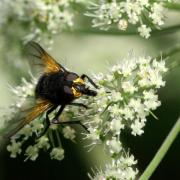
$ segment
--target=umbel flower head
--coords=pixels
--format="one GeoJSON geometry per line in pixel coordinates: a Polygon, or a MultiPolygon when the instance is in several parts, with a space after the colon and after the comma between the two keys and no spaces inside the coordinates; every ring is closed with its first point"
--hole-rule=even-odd
{"type": "Polygon", "coordinates": [[[92,26],[94,27],[98,27],[102,30],[108,30],[108,29],[116,26],[119,30],[125,31],[128,27],[129,25],[137,27],[137,30],[142,37],[146,38],[146,39],[150,37],[150,34],[152,30],[153,27],[158,28],[164,24],[164,9],[163,4],[170,1],[166,0],[157,0],[153,1],[147,0],[110,0],[112,1],[107,0],[103,0],[91,4],[89,8],[89,12],[85,14],[93,18],[92,22],[92,26]]]}
{"type": "Polygon", "coordinates": [[[105,144],[109,147],[112,154],[120,151],[119,135],[123,129],[127,128],[131,130],[131,134],[135,136],[140,135],[144,132],[143,128],[144,128],[146,121],[146,117],[150,114],[154,115],[152,111],[156,109],[161,104],[158,99],[157,90],[161,87],[165,85],[165,81],[163,81],[163,75],[167,70],[164,60],[157,61],[157,59],[152,58],[149,56],[147,57],[143,56],[135,59],[135,57],[125,59],[121,61],[117,64],[110,68],[108,73],[105,75],[100,74],[95,76],[95,78],[100,87],[99,93],[94,99],[94,104],[92,101],[92,108],[88,111],[91,111],[91,114],[96,114],[89,118],[89,122],[88,122],[90,134],[87,134],[86,138],[92,139],[95,144],[102,140],[107,142],[105,144]]]}
{"type": "Polygon", "coordinates": [[[127,155],[122,155],[120,159],[118,160],[112,160],[112,162],[111,163],[106,165],[104,170],[98,169],[96,173],[94,169],[93,171],[93,175],[88,174],[91,180],[105,180],[109,179],[122,180],[126,180],[135,179],[136,175],[137,175],[138,171],[137,169],[133,169],[132,166],[133,166],[138,162],[134,159],[133,155],[129,156],[129,154],[125,154],[127,155]]]}
{"type": "Polygon", "coordinates": [[[91,179],[98,180],[112,179],[123,180],[135,179],[138,170],[133,167],[137,162],[132,155],[129,155],[124,148],[120,136],[123,129],[130,129],[133,136],[142,135],[146,121],[146,117],[150,114],[155,117],[152,111],[156,109],[160,105],[160,101],[158,100],[157,89],[165,85],[165,81],[162,79],[164,74],[167,70],[164,60],[157,61],[157,59],[143,56],[138,58],[133,57],[124,59],[109,69],[109,71],[106,75],[100,74],[96,75],[95,78],[100,87],[98,95],[94,98],[89,114],[93,114],[89,118],[89,122],[86,123],[89,127],[90,134],[86,134],[86,138],[91,140],[92,149],[97,144],[103,144],[107,152],[111,157],[113,159],[111,164],[107,164],[104,170],[100,170],[94,171],[94,176],[90,176],[91,179]]]}
{"type": "Polygon", "coordinates": [[[49,46],[52,42],[52,39],[50,39],[53,35],[58,33],[62,31],[63,29],[67,28],[71,28],[73,25],[73,17],[74,17],[71,6],[70,7],[71,2],[75,2],[77,0],[37,0],[35,1],[31,0],[25,1],[27,0],[15,0],[13,1],[7,0],[2,2],[2,13],[1,11],[2,17],[3,16],[1,21],[0,19],[0,24],[3,23],[8,23],[8,19],[14,19],[19,22],[23,24],[26,24],[26,27],[28,27],[28,34],[24,37],[24,41],[25,43],[31,40],[36,39],[38,42],[41,38],[46,37],[49,46]],[[4,12],[3,7],[6,11],[4,12]]]}

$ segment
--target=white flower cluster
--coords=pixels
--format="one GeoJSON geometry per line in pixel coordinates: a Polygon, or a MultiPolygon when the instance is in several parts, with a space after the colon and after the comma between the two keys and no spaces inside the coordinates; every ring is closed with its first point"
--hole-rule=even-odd
{"type": "Polygon", "coordinates": [[[115,143],[115,137],[119,136],[122,129],[125,129],[126,127],[130,128],[133,135],[140,135],[144,132],[143,127],[145,126],[146,118],[149,114],[153,115],[152,111],[156,109],[162,103],[158,100],[157,89],[165,85],[165,81],[163,81],[163,76],[167,69],[165,66],[165,61],[163,60],[158,61],[150,57],[142,57],[136,58],[132,58],[123,60],[118,64],[112,67],[109,72],[105,75],[95,76],[101,88],[98,92],[98,97],[97,95],[93,101],[97,103],[92,103],[92,111],[97,111],[96,117],[92,117],[92,121],[90,121],[90,127],[89,129],[91,133],[87,134],[87,138],[89,138],[98,141],[101,139],[107,138],[109,133],[113,139],[107,139],[106,145],[113,147],[111,150],[113,152],[119,152],[121,146],[119,142],[115,143]],[[91,127],[91,124],[96,127],[97,128],[91,127]]]}
{"type": "Polygon", "coordinates": [[[51,128],[47,134],[39,138],[37,138],[39,133],[43,130],[44,127],[40,119],[37,119],[28,125],[27,125],[22,129],[14,136],[11,139],[11,143],[7,146],[7,150],[12,154],[10,155],[12,158],[16,158],[18,154],[24,153],[27,158],[25,160],[31,159],[29,160],[35,161],[37,158],[41,150],[47,151],[51,149],[50,154],[51,159],[62,160],[64,157],[64,149],[63,149],[61,144],[60,133],[64,133],[65,133],[64,137],[69,139],[73,141],[75,137],[74,133],[75,133],[74,129],[73,129],[68,126],[60,130],[57,128],[51,128]],[[32,136],[36,138],[34,145],[30,145],[26,148],[25,152],[21,149],[22,145],[32,136]],[[55,139],[59,139],[58,140],[55,145],[55,139]],[[55,136],[51,135],[55,132],[55,136]],[[51,143],[53,146],[51,147],[51,143]],[[32,135],[37,135],[35,136],[32,135]]]}
{"type": "Polygon", "coordinates": [[[92,149],[97,144],[104,144],[106,149],[111,157],[113,158],[113,163],[107,166],[104,171],[98,171],[92,179],[97,180],[104,179],[120,179],[124,180],[129,179],[134,179],[138,171],[130,167],[136,163],[133,156],[125,155],[125,150],[120,140],[120,134],[123,129],[130,129],[133,136],[140,135],[145,131],[143,130],[146,121],[146,117],[150,114],[156,116],[151,112],[161,105],[159,99],[158,101],[157,89],[165,85],[165,81],[162,80],[164,74],[167,70],[164,60],[157,61],[157,60],[150,57],[129,58],[129,57],[112,67],[106,75],[100,74],[95,77],[100,87],[98,94],[92,102],[91,101],[92,106],[89,114],[97,114],[92,116],[88,123],[90,133],[86,134],[86,138],[92,140],[92,149]],[[129,166],[125,166],[126,162],[129,166]]]}
{"type": "Polygon", "coordinates": [[[136,164],[137,162],[138,161],[134,160],[134,156],[132,154],[130,157],[128,153],[126,156],[122,155],[120,159],[118,160],[113,160],[111,164],[107,164],[104,171],[102,170],[98,170],[96,173],[93,169],[93,176],[89,174],[88,174],[91,180],[106,180],[110,179],[119,180],[126,180],[135,179],[138,172],[138,170],[137,169],[133,169],[132,166],[136,164]]]}
{"type": "MultiPolygon", "coordinates": [[[[20,22],[25,24],[28,29],[29,34],[28,34],[24,37],[24,41],[27,42],[33,39],[35,39],[38,41],[44,37],[42,36],[44,36],[48,37],[48,41],[53,35],[58,33],[65,28],[69,28],[73,26],[73,16],[72,9],[70,5],[71,2],[76,2],[76,0],[35,0],[37,1],[29,0],[30,1],[23,0],[19,0],[9,1],[3,1],[2,8],[5,6],[9,13],[8,14],[2,13],[6,16],[13,17],[13,19],[20,21],[20,22]]],[[[8,19],[9,18],[5,17],[4,18],[3,22],[6,18],[7,21],[8,19]]]]}
{"type": "Polygon", "coordinates": [[[89,6],[90,12],[86,13],[87,16],[93,17],[92,23],[94,27],[98,27],[103,30],[107,30],[114,25],[120,30],[124,31],[128,28],[129,24],[137,27],[137,30],[142,37],[146,38],[146,39],[150,37],[151,32],[153,27],[158,27],[164,24],[164,9],[163,4],[164,2],[168,2],[168,0],[163,1],[163,0],[158,1],[142,0],[110,0],[112,1],[107,0],[103,0],[98,3],[91,3],[90,8],[89,6]]]}

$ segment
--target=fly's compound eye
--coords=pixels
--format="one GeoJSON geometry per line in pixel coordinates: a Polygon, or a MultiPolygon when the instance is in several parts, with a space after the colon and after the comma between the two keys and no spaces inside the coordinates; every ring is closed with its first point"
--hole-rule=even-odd
{"type": "Polygon", "coordinates": [[[78,75],[74,73],[71,73],[67,75],[66,80],[69,81],[73,81],[77,79],[78,77],[78,75]]]}
{"type": "Polygon", "coordinates": [[[83,85],[75,84],[74,87],[75,87],[77,91],[82,92],[84,92],[85,88],[85,86],[83,85]]]}

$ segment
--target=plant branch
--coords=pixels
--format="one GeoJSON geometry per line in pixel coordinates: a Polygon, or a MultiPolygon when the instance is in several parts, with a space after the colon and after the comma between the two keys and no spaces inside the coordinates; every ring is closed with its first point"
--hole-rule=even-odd
{"type": "MultiPolygon", "coordinates": [[[[89,27],[91,28],[77,28],[72,30],[74,31],[67,30],[63,31],[67,33],[71,32],[71,33],[73,32],[79,34],[90,34],[107,35],[116,35],[114,36],[121,35],[125,36],[134,35],[138,35],[138,32],[134,31],[128,31],[112,30],[108,30],[108,31],[96,29],[97,28],[93,28],[89,27]]],[[[162,29],[157,29],[153,30],[151,34],[154,35],[158,35],[168,33],[172,33],[177,31],[180,30],[180,24],[172,26],[169,27],[166,27],[162,29]]]]}
{"type": "Polygon", "coordinates": [[[169,9],[176,10],[178,10],[179,12],[180,8],[180,3],[171,3],[167,2],[164,6],[169,9]]]}
{"type": "Polygon", "coordinates": [[[153,159],[148,166],[144,172],[139,179],[140,180],[148,180],[155,170],[160,163],[163,158],[167,152],[171,145],[174,141],[175,139],[178,135],[180,131],[180,116],[179,118],[172,129],[162,145],[161,146],[160,148],[153,159]]]}

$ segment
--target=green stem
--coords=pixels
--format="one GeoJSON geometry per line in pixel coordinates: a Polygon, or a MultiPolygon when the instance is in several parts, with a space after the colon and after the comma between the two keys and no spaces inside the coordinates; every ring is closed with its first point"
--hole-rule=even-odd
{"type": "Polygon", "coordinates": [[[173,48],[170,49],[166,52],[164,54],[165,57],[169,57],[179,52],[180,52],[180,44],[175,45],[173,48]]]}
{"type": "Polygon", "coordinates": [[[158,151],[155,156],[146,169],[139,179],[140,180],[148,180],[155,170],[167,152],[173,142],[179,133],[180,131],[180,118],[179,118],[174,126],[165,140],[164,143],[163,143],[158,151]]]}
{"type": "MultiPolygon", "coordinates": [[[[87,34],[104,35],[116,35],[114,36],[121,35],[125,36],[134,35],[138,35],[138,32],[136,31],[128,31],[112,30],[104,31],[106,30],[100,30],[96,28],[92,28],[90,27],[88,28],[79,28],[73,29],[73,31],[66,30],[63,32],[67,33],[71,32],[70,33],[74,32],[72,33],[83,34],[87,34]]],[[[151,32],[152,35],[157,35],[169,33],[173,33],[180,30],[180,24],[172,26],[169,27],[166,27],[162,29],[156,29],[151,32]]]]}
{"type": "Polygon", "coordinates": [[[50,141],[51,142],[53,147],[57,147],[55,145],[54,138],[52,132],[51,128],[50,130],[49,128],[48,133],[50,141]]]}
{"type": "Polygon", "coordinates": [[[166,3],[164,6],[169,9],[176,10],[178,10],[179,12],[180,8],[180,3],[166,3]]]}
{"type": "Polygon", "coordinates": [[[60,136],[57,128],[55,131],[58,144],[58,147],[62,147],[60,136]]]}

